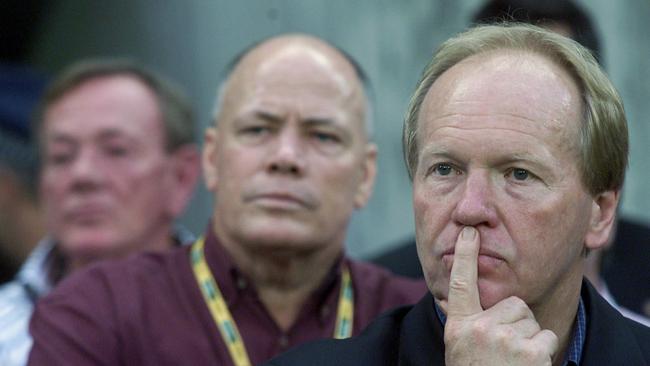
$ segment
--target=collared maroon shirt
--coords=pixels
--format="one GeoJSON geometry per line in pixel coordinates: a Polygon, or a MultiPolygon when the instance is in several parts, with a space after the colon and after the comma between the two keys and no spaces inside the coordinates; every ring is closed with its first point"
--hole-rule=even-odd
{"type": "MultiPolygon", "coordinates": [[[[34,342],[28,365],[232,365],[232,360],[196,283],[189,259],[189,248],[184,247],[165,254],[155,253],[141,254],[123,261],[95,265],[71,276],[49,295],[38,303],[30,327],[34,342]]],[[[423,282],[395,276],[376,266],[342,258],[332,269],[321,286],[308,298],[293,326],[286,333],[280,329],[262,304],[250,282],[236,267],[209,227],[206,234],[205,257],[238,327],[252,363],[259,364],[291,347],[308,341],[333,335],[339,296],[341,264],[345,263],[350,269],[354,291],[354,323],[353,334],[357,334],[377,315],[395,306],[413,303],[420,299],[426,290],[423,282]]]]}

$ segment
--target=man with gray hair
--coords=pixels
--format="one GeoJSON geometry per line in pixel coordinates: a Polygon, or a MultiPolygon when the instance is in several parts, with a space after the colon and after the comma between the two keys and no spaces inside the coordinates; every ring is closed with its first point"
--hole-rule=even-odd
{"type": "Polygon", "coordinates": [[[305,35],[283,35],[258,43],[236,59],[221,89],[214,125],[206,130],[203,158],[205,184],[215,195],[212,218],[203,236],[191,246],[163,255],[138,256],[129,261],[96,267],[66,282],[38,305],[30,327],[35,339],[30,365],[161,364],[216,365],[258,365],[290,347],[317,338],[345,338],[356,334],[383,310],[416,301],[426,290],[423,282],[397,277],[380,268],[353,260],[344,255],[346,232],[352,213],[365,205],[371,194],[375,176],[376,148],[369,136],[368,104],[361,71],[346,54],[320,39],[305,35]]]}
{"type": "Polygon", "coordinates": [[[95,60],[76,63],[62,73],[46,90],[36,116],[34,134],[40,149],[39,184],[47,231],[47,235],[32,252],[13,281],[0,288],[0,365],[25,365],[32,342],[28,332],[28,323],[36,301],[47,293],[65,277],[78,269],[98,260],[124,257],[138,251],[166,251],[174,246],[191,242],[194,238],[183,230],[174,228],[174,220],[181,214],[193,191],[199,172],[199,154],[194,141],[194,123],[187,99],[168,81],[137,64],[124,60],[95,60]]]}
{"type": "Polygon", "coordinates": [[[416,306],[397,309],[372,323],[361,336],[344,342],[323,341],[294,351],[269,363],[273,365],[592,365],[647,365],[650,361],[650,329],[622,316],[584,280],[585,254],[606,244],[612,228],[627,163],[628,145],[627,126],[621,98],[589,52],[574,41],[533,25],[501,25],[475,27],[442,44],[425,70],[406,114],[403,138],[405,158],[412,182],[418,253],[430,292],[416,306]]]}

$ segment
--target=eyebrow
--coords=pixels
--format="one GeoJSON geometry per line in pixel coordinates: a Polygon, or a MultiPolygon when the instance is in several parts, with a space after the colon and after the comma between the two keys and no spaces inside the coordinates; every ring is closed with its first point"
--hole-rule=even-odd
{"type": "Polygon", "coordinates": [[[130,139],[129,135],[120,130],[109,128],[110,129],[103,130],[99,133],[98,138],[104,140],[104,139],[119,138],[123,138],[130,139]]]}
{"type": "Polygon", "coordinates": [[[44,139],[45,142],[50,143],[56,143],[60,144],[63,143],[70,144],[74,144],[75,140],[66,134],[56,133],[54,135],[48,136],[44,139]]]}
{"type": "Polygon", "coordinates": [[[431,147],[427,148],[425,147],[420,154],[420,158],[427,157],[436,157],[443,158],[451,160],[458,160],[458,154],[455,153],[446,148],[442,148],[437,146],[435,147],[431,147]]]}
{"type": "MultiPolygon", "coordinates": [[[[301,119],[301,123],[307,125],[311,126],[328,125],[335,125],[335,119],[327,117],[309,117],[304,119],[301,119]]],[[[259,110],[254,112],[255,116],[261,119],[274,124],[278,124],[282,122],[283,118],[282,116],[269,112],[259,110]]]]}
{"type": "MultiPolygon", "coordinates": [[[[66,143],[71,144],[76,143],[77,139],[69,134],[62,132],[54,132],[44,140],[53,143],[66,143]]],[[[122,131],[115,129],[111,128],[99,132],[99,134],[95,137],[100,140],[104,140],[116,138],[120,138],[131,139],[131,137],[127,134],[122,131]]]]}

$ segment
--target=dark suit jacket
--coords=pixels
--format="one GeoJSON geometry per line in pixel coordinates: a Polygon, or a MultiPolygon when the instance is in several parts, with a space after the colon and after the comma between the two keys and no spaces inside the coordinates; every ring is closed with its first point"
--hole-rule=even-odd
{"type": "MultiPolygon", "coordinates": [[[[613,246],[604,253],[601,274],[618,305],[650,318],[650,227],[623,218],[618,221],[618,226],[613,246]]],[[[409,238],[393,249],[383,253],[371,260],[374,263],[389,269],[396,274],[414,278],[422,278],[423,274],[418,257],[414,238],[409,238]]]]}
{"type": "Polygon", "coordinates": [[[614,298],[619,304],[633,311],[650,317],[650,227],[621,218],[618,223],[614,245],[603,255],[601,270],[601,274],[614,298]]]}
{"type": "MultiPolygon", "coordinates": [[[[415,306],[400,307],[385,314],[369,325],[364,332],[357,337],[344,340],[329,339],[306,344],[290,351],[270,361],[268,365],[282,366],[303,365],[331,365],[344,366],[349,365],[380,366],[399,365],[404,366],[427,365],[444,365],[443,327],[434,312],[432,295],[428,294],[415,306]]],[[[639,366],[650,365],[650,329],[623,317],[614,309],[585,281],[583,285],[582,294],[588,318],[587,333],[583,350],[581,365],[588,366],[601,366],[632,365],[639,366]]]]}

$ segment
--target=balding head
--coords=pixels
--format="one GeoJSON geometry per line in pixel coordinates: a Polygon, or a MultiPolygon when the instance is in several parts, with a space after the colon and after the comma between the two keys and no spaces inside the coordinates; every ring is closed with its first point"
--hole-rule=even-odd
{"type": "Polygon", "coordinates": [[[218,122],[226,118],[238,102],[251,96],[259,87],[259,81],[268,76],[280,81],[289,77],[297,80],[310,78],[319,80],[324,88],[336,89],[345,102],[341,106],[350,112],[353,119],[363,122],[368,137],[372,131],[371,110],[366,92],[369,87],[364,73],[356,61],[339,49],[318,38],[302,34],[291,34],[274,37],[256,44],[245,50],[235,58],[227,70],[227,74],[220,87],[214,110],[214,121],[218,122]]]}
{"type": "Polygon", "coordinates": [[[349,219],[353,211],[364,206],[370,197],[375,175],[376,148],[369,140],[365,121],[367,104],[360,74],[348,57],[334,47],[313,37],[301,35],[288,35],[270,39],[255,46],[238,58],[222,88],[220,100],[221,107],[216,114],[216,126],[206,130],[204,150],[204,175],[207,187],[215,193],[214,222],[215,232],[231,253],[244,246],[252,250],[275,250],[324,251],[333,258],[341,253],[349,219]]]}

